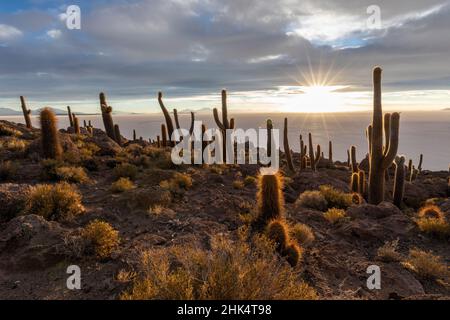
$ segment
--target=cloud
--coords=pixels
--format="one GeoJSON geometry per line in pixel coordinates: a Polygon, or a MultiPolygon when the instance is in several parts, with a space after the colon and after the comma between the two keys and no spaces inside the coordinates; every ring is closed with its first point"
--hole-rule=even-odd
{"type": "Polygon", "coordinates": [[[50,30],[46,32],[47,36],[53,39],[58,39],[60,38],[62,34],[61,30],[55,29],[51,29],[53,30],[50,30]]]}
{"type": "Polygon", "coordinates": [[[243,1],[195,0],[130,0],[109,2],[80,2],[83,24],[81,30],[65,30],[60,16],[66,8],[36,11],[24,8],[20,12],[0,14],[1,21],[18,30],[26,30],[20,40],[6,47],[0,47],[1,96],[34,95],[40,99],[95,99],[99,91],[103,90],[122,99],[152,99],[158,90],[164,90],[169,97],[203,96],[227,87],[230,91],[248,92],[262,90],[273,90],[279,87],[302,85],[313,78],[329,79],[330,85],[347,85],[351,90],[364,91],[371,90],[371,68],[376,64],[384,67],[384,87],[386,91],[407,90],[448,89],[450,62],[448,58],[450,42],[446,41],[450,27],[449,3],[436,0],[409,0],[406,11],[404,2],[379,0],[383,28],[379,30],[367,30],[367,8],[374,1],[364,0],[331,1],[319,0],[276,0],[269,2],[254,0],[243,1]],[[46,74],[46,81],[36,81],[37,74],[46,74]],[[47,36],[59,41],[43,41],[47,36]]]}
{"type": "Polygon", "coordinates": [[[0,24],[0,41],[5,41],[14,39],[19,37],[22,36],[23,32],[18,29],[12,26],[3,24],[0,24]]]}

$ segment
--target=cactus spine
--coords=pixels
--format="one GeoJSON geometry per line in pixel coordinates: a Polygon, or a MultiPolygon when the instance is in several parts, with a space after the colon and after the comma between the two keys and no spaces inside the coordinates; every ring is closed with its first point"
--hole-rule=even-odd
{"type": "Polygon", "coordinates": [[[105,94],[103,92],[99,94],[100,99],[100,103],[102,115],[103,123],[104,123],[105,131],[109,138],[115,141],[114,122],[113,124],[112,113],[112,107],[108,106],[107,103],[105,94]]]}
{"type": "Polygon", "coordinates": [[[21,106],[23,113],[25,119],[26,127],[30,129],[31,127],[32,129],[31,114],[31,110],[26,108],[28,107],[26,105],[25,98],[22,96],[20,96],[21,104],[21,106]]]}
{"type": "Polygon", "coordinates": [[[62,148],[60,143],[58,130],[57,127],[57,119],[53,111],[49,108],[45,108],[40,112],[41,135],[42,149],[43,153],[43,157],[47,159],[59,159],[62,154],[62,148]]]}
{"type": "Polygon", "coordinates": [[[222,121],[220,121],[218,112],[217,108],[213,108],[213,114],[216,124],[221,131],[222,132],[223,150],[223,161],[226,162],[226,130],[230,129],[234,129],[235,127],[234,119],[232,118],[229,122],[228,118],[227,103],[227,94],[226,90],[222,90],[221,94],[222,98],[222,121]]]}
{"type": "Polygon", "coordinates": [[[291,172],[295,171],[293,162],[292,157],[291,150],[289,146],[288,135],[288,120],[286,117],[284,120],[284,144],[284,150],[288,167],[291,172]]]}
{"type": "Polygon", "coordinates": [[[398,113],[388,114],[385,115],[385,130],[387,129],[386,122],[390,123],[388,132],[385,132],[386,144],[383,149],[383,120],[381,96],[381,68],[376,67],[373,72],[374,96],[374,104],[372,128],[372,134],[370,139],[371,143],[370,160],[369,185],[369,203],[377,205],[384,200],[384,185],[385,171],[392,163],[397,153],[399,136],[399,124],[400,116],[398,113]]]}
{"type": "Polygon", "coordinates": [[[403,200],[404,194],[405,174],[406,176],[405,167],[405,158],[406,157],[402,156],[400,157],[396,157],[395,162],[395,175],[393,193],[393,204],[400,208],[402,202],[403,200]]]}

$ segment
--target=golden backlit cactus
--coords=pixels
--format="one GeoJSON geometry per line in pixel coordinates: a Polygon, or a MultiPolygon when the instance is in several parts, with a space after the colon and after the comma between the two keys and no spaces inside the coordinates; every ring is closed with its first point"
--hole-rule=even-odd
{"type": "Polygon", "coordinates": [[[288,246],[286,248],[282,253],[282,254],[286,259],[291,266],[294,267],[298,264],[301,258],[303,250],[301,249],[299,245],[294,242],[290,242],[288,246]]]}
{"type": "Polygon", "coordinates": [[[397,154],[399,139],[399,129],[400,117],[399,113],[387,114],[384,117],[384,125],[385,143],[383,146],[383,120],[381,92],[381,79],[382,69],[376,66],[373,71],[374,96],[373,117],[371,128],[371,133],[369,140],[371,145],[370,158],[369,186],[368,193],[369,203],[377,205],[384,200],[384,195],[385,173],[387,168],[390,167],[397,154]]]}
{"type": "Polygon", "coordinates": [[[40,114],[41,136],[42,147],[43,157],[47,159],[59,159],[62,154],[62,148],[60,143],[59,134],[57,127],[57,119],[53,111],[49,108],[44,108],[40,114]]]}
{"type": "Polygon", "coordinates": [[[31,110],[27,108],[25,100],[26,99],[22,96],[20,96],[21,104],[21,106],[23,113],[25,121],[26,127],[30,129],[31,127],[32,129],[31,114],[31,110]]]}
{"type": "Polygon", "coordinates": [[[367,190],[366,189],[366,183],[365,172],[362,170],[360,170],[358,174],[359,175],[358,186],[358,193],[362,195],[365,195],[367,190]]]}
{"type": "Polygon", "coordinates": [[[279,174],[260,174],[258,181],[257,206],[258,214],[255,223],[257,229],[265,228],[270,221],[283,218],[284,212],[284,199],[282,189],[284,187],[279,174]]]}
{"type": "Polygon", "coordinates": [[[352,173],[351,177],[351,181],[350,186],[352,192],[359,192],[358,188],[359,178],[359,174],[357,173],[352,173]]]}
{"type": "Polygon", "coordinates": [[[267,234],[268,238],[274,242],[276,246],[276,250],[279,252],[283,252],[287,246],[288,245],[289,239],[288,228],[286,224],[280,220],[273,220],[268,224],[267,229],[267,234]]]}

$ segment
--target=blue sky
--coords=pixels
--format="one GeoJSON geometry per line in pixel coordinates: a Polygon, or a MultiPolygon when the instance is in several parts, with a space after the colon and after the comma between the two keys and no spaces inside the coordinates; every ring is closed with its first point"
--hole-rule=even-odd
{"type": "Polygon", "coordinates": [[[450,41],[446,41],[450,27],[450,1],[428,0],[396,1],[378,0],[381,21],[378,28],[369,28],[367,8],[374,2],[363,0],[276,0],[272,1],[250,0],[165,0],[67,1],[22,0],[0,2],[0,107],[18,108],[18,95],[26,95],[33,109],[45,106],[64,107],[69,104],[83,111],[96,111],[98,92],[105,91],[117,110],[135,112],[157,112],[156,92],[162,90],[170,103],[181,109],[209,108],[218,104],[218,94],[223,87],[230,91],[230,107],[236,110],[299,112],[315,110],[330,111],[360,111],[369,109],[371,97],[371,68],[380,64],[384,70],[385,107],[399,110],[440,109],[449,107],[450,60],[448,56],[450,41]],[[81,30],[68,30],[65,24],[64,13],[68,5],[78,4],[81,9],[81,30]],[[323,90],[307,90],[313,84],[323,86],[323,90]]]}

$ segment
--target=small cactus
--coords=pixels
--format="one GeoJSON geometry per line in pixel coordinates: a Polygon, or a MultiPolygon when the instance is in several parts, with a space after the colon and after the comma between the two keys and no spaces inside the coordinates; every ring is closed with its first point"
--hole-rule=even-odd
{"type": "Polygon", "coordinates": [[[285,250],[287,246],[289,241],[288,228],[285,223],[280,220],[272,220],[267,227],[267,234],[268,238],[274,242],[276,246],[276,250],[279,252],[283,252],[285,250]]]}
{"type": "Polygon", "coordinates": [[[328,157],[329,162],[332,166],[333,162],[333,150],[332,141],[329,141],[328,157]]]}
{"type": "Polygon", "coordinates": [[[284,150],[288,167],[291,172],[295,171],[295,170],[292,158],[291,150],[289,146],[288,135],[288,120],[286,117],[284,120],[284,150]]]}
{"type": "Polygon", "coordinates": [[[296,267],[299,262],[302,255],[302,251],[300,247],[294,242],[291,242],[282,253],[282,254],[286,259],[291,266],[292,267],[296,267]]]}
{"type": "Polygon", "coordinates": [[[403,200],[404,195],[405,173],[405,158],[406,157],[402,156],[400,157],[396,157],[395,162],[395,176],[393,192],[393,203],[398,207],[400,207],[403,200]]]}
{"type": "Polygon", "coordinates": [[[161,140],[159,134],[157,137],[157,147],[160,148],[161,146],[161,140]]]}
{"type": "Polygon", "coordinates": [[[45,108],[40,112],[41,135],[42,149],[43,153],[43,157],[47,159],[59,159],[62,154],[62,149],[59,138],[59,133],[57,127],[57,119],[53,111],[49,108],[45,108]]]}
{"type": "Polygon", "coordinates": [[[133,129],[133,141],[136,141],[137,139],[136,131],[137,130],[133,129]]]}
{"type": "Polygon", "coordinates": [[[422,171],[423,158],[423,154],[420,154],[419,163],[418,168],[417,166],[418,173],[421,173],[422,171]]]}
{"type": "Polygon", "coordinates": [[[23,113],[25,119],[26,127],[30,129],[31,127],[32,129],[31,114],[31,110],[26,108],[28,107],[26,105],[25,98],[22,96],[20,96],[21,104],[21,106],[23,113]]]}

